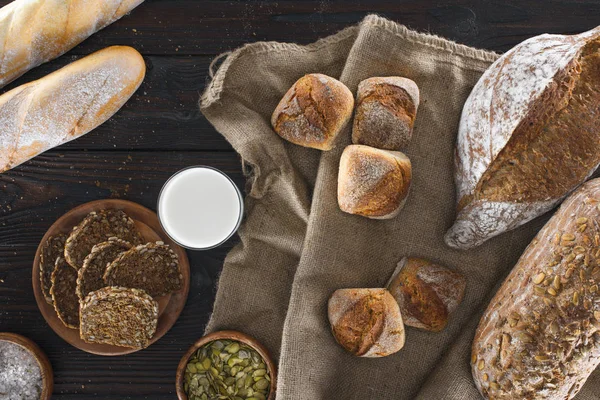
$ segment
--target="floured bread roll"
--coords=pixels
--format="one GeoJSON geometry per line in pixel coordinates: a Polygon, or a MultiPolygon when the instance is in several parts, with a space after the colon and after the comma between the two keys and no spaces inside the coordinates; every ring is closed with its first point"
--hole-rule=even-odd
{"type": "Polygon", "coordinates": [[[356,110],[353,125],[352,139],[353,143],[367,145],[382,149],[399,150],[408,145],[412,137],[412,133],[419,103],[419,90],[415,82],[407,78],[393,76],[389,77],[375,77],[364,80],[358,86],[356,110]]]}
{"type": "Polygon", "coordinates": [[[338,203],[341,210],[348,213],[359,215],[374,219],[387,219],[395,217],[403,207],[408,194],[412,176],[410,161],[407,156],[400,152],[391,151],[378,149],[362,145],[351,145],[346,148],[341,156],[338,179],[338,203]]]}
{"type": "Polygon", "coordinates": [[[331,77],[321,74],[308,74],[299,79],[288,91],[277,106],[272,116],[271,123],[276,133],[283,138],[295,144],[322,150],[329,150],[333,148],[335,139],[348,122],[353,112],[354,100],[352,93],[343,83],[331,77]]]}
{"type": "Polygon", "coordinates": [[[334,338],[345,349],[355,355],[365,357],[383,357],[397,352],[404,346],[405,338],[404,325],[398,304],[391,294],[385,289],[339,289],[333,293],[328,303],[328,316],[334,338]]]}

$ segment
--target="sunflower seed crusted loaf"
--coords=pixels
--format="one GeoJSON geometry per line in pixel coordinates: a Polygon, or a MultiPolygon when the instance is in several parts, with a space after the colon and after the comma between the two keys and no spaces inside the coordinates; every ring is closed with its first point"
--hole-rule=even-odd
{"type": "Polygon", "coordinates": [[[77,329],[79,325],[79,300],[75,292],[77,277],[77,271],[68,264],[66,262],[64,258],[60,257],[56,259],[55,268],[52,274],[51,280],[52,284],[50,292],[51,292],[54,307],[59,318],[66,327],[73,329],[77,329]]]}
{"type": "Polygon", "coordinates": [[[156,330],[158,317],[158,304],[144,290],[118,287],[105,287],[96,291],[90,292],[81,304],[80,329],[80,338],[89,343],[99,343],[139,349],[147,347],[156,330]]]}
{"type": "Polygon", "coordinates": [[[480,322],[473,342],[471,366],[476,386],[486,399],[529,399],[566,400],[574,397],[600,361],[600,179],[594,179],[585,184],[567,199],[529,245],[489,305],[480,322]]]}
{"type": "Polygon", "coordinates": [[[115,237],[129,242],[133,245],[142,244],[143,240],[136,228],[133,220],[124,212],[120,210],[102,210],[98,212],[92,212],[79,224],[75,227],[67,239],[65,247],[65,258],[70,265],[78,270],[83,266],[83,262],[85,258],[96,244],[107,241],[110,237],[115,237]]]}
{"type": "Polygon", "coordinates": [[[107,266],[113,261],[122,253],[130,249],[132,246],[129,242],[113,237],[107,241],[94,246],[89,254],[85,259],[82,268],[78,271],[77,286],[76,291],[80,302],[91,292],[106,286],[103,276],[106,271],[107,266]]]}
{"type": "Polygon", "coordinates": [[[52,304],[52,297],[50,290],[52,285],[51,278],[55,267],[56,261],[58,257],[63,257],[66,238],[66,234],[57,234],[59,235],[52,236],[46,241],[40,255],[39,269],[40,279],[40,286],[45,299],[48,304],[52,304]]]}
{"type": "Polygon", "coordinates": [[[183,278],[179,268],[179,262],[177,256],[169,246],[160,241],[155,243],[149,243],[135,247],[122,254],[107,267],[104,277],[107,286],[117,286],[141,289],[153,297],[161,296],[179,290],[182,285],[183,278]]]}

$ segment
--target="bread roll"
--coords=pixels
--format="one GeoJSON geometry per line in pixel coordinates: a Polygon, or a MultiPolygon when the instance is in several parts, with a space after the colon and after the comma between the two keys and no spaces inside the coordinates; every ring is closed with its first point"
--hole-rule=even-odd
{"type": "Polygon", "coordinates": [[[120,109],[141,84],[145,74],[145,64],[141,55],[131,47],[113,46],[81,59],[41,79],[18,87],[0,96],[0,124],[3,128],[0,134],[0,173],[12,168],[49,149],[79,137],[100,125],[120,109]]]}
{"type": "Polygon", "coordinates": [[[4,86],[29,70],[39,65],[57,57],[71,49],[94,33],[119,19],[144,1],[140,0],[16,0],[0,9],[0,87],[4,86]]]}
{"type": "Polygon", "coordinates": [[[331,150],[335,144],[335,139],[348,122],[352,114],[354,103],[353,95],[343,83],[331,77],[321,74],[308,74],[299,79],[288,91],[277,106],[272,116],[271,123],[276,133],[286,140],[298,145],[324,150],[331,150]]]}
{"type": "Polygon", "coordinates": [[[466,101],[461,118],[457,142],[456,173],[458,212],[456,222],[446,235],[446,242],[449,246],[464,249],[473,247],[498,234],[515,228],[552,209],[569,193],[585,181],[600,163],[600,114],[597,109],[600,98],[600,27],[575,36],[553,35],[541,35],[525,41],[503,55],[485,72],[466,101]]]}
{"type": "Polygon", "coordinates": [[[340,209],[345,212],[359,215],[374,219],[387,219],[395,217],[403,207],[409,192],[412,176],[410,160],[403,153],[377,149],[361,145],[351,145],[346,148],[341,156],[338,179],[338,201],[340,209]]]}
{"type": "Polygon", "coordinates": [[[387,288],[399,304],[400,309],[405,325],[436,332],[443,330],[447,324],[449,316],[458,306],[463,298],[466,285],[466,280],[462,275],[447,268],[422,259],[404,257],[399,263],[387,286],[387,288]]]}
{"type": "Polygon", "coordinates": [[[404,345],[405,337],[404,327],[398,304],[386,289],[341,289],[334,292],[328,303],[328,317],[334,337],[339,344],[354,355],[365,357],[383,357],[399,351],[404,345]]]}
{"type": "Polygon", "coordinates": [[[407,78],[393,77],[375,77],[364,80],[359,84],[357,93],[356,108],[353,125],[352,139],[353,143],[366,145],[382,149],[399,150],[408,145],[411,139],[419,101],[419,90],[415,82],[407,78]]]}
{"type": "Polygon", "coordinates": [[[600,208],[600,179],[595,179],[585,184],[567,199],[529,245],[490,303],[479,324],[472,347],[472,373],[479,390],[486,399],[530,399],[563,400],[573,398],[600,361],[600,208]]]}

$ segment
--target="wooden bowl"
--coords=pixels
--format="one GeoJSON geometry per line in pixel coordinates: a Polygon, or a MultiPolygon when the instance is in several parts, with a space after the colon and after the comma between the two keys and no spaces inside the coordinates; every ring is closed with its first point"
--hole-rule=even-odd
{"type": "Polygon", "coordinates": [[[187,362],[196,350],[208,343],[217,340],[234,340],[245,344],[251,347],[257,351],[263,359],[267,367],[268,372],[271,378],[271,383],[267,400],[274,400],[275,398],[277,375],[276,366],[267,349],[262,344],[252,337],[246,334],[237,331],[225,330],[211,333],[201,338],[191,346],[181,359],[177,369],[176,378],[176,392],[179,400],[189,400],[184,389],[184,378],[187,362]]]}
{"type": "Polygon", "coordinates": [[[41,289],[39,274],[40,255],[44,244],[50,236],[62,233],[68,234],[83,218],[93,211],[99,211],[103,209],[113,209],[122,210],[134,220],[136,227],[147,242],[161,240],[170,246],[179,258],[180,271],[183,276],[182,288],[178,292],[155,298],[159,306],[159,316],[156,331],[150,342],[150,345],[162,337],[174,324],[178,318],[186,302],[189,290],[190,280],[190,271],[189,262],[185,250],[170,239],[162,229],[156,214],[152,211],[138,204],[128,201],[116,199],[107,199],[86,203],[71,210],[58,219],[48,230],[39,245],[34,259],[32,275],[33,289],[37,304],[43,316],[52,329],[64,340],[78,349],[94,354],[108,356],[124,355],[138,351],[137,349],[102,344],[88,343],[82,340],[77,329],[70,329],[63,324],[58,317],[53,306],[46,302],[41,289]]]}
{"type": "Polygon", "coordinates": [[[0,332],[0,341],[4,341],[14,343],[24,348],[32,354],[38,363],[41,372],[42,380],[42,390],[40,400],[50,400],[53,392],[53,373],[51,365],[46,355],[35,342],[23,336],[17,334],[5,332],[0,332]]]}

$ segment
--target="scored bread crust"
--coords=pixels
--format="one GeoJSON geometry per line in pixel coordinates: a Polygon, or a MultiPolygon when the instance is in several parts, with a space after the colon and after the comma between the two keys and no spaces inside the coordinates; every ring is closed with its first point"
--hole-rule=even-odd
{"type": "Polygon", "coordinates": [[[104,242],[114,237],[124,240],[134,245],[142,243],[143,239],[141,235],[135,226],[135,222],[122,210],[107,209],[107,210],[94,211],[89,214],[76,226],[73,229],[66,241],[64,254],[67,261],[71,266],[78,270],[83,266],[84,259],[89,255],[94,245],[104,242]]]}
{"type": "Polygon", "coordinates": [[[353,121],[352,140],[353,144],[361,144],[388,150],[399,150],[408,145],[412,137],[412,131],[419,103],[419,90],[415,82],[406,78],[394,76],[388,77],[374,77],[363,80],[358,86],[354,120],[353,121]]]}
{"type": "Polygon", "coordinates": [[[398,303],[386,289],[339,289],[334,292],[328,302],[328,317],[335,340],[348,351],[358,356],[365,357],[383,357],[397,352],[404,346],[405,338],[404,326],[398,303]]]}
{"type": "Polygon", "coordinates": [[[77,271],[65,262],[64,258],[60,257],[56,259],[55,268],[51,276],[52,285],[50,291],[52,298],[52,303],[59,318],[67,328],[76,329],[79,327],[79,300],[75,292],[77,277],[77,271]]]}
{"type": "Polygon", "coordinates": [[[57,258],[64,257],[64,248],[67,235],[63,234],[60,234],[49,237],[44,245],[40,254],[39,268],[40,284],[40,288],[47,303],[52,305],[52,296],[50,292],[52,284],[52,274],[55,268],[57,258]]]}
{"type": "Polygon", "coordinates": [[[338,203],[341,210],[348,213],[360,215],[373,219],[387,219],[395,217],[403,207],[408,196],[412,177],[411,161],[402,153],[398,152],[378,149],[363,145],[350,145],[345,148],[340,160],[338,179],[338,203]]]}
{"type": "Polygon", "coordinates": [[[112,262],[108,265],[103,278],[108,286],[118,286],[142,289],[152,297],[157,297],[171,293],[181,289],[183,282],[183,276],[180,271],[178,257],[170,247],[162,242],[162,241],[135,246],[127,251],[122,253],[112,262]]]}
{"type": "Polygon", "coordinates": [[[80,320],[80,336],[86,343],[99,343],[139,349],[146,348],[156,331],[158,316],[158,303],[151,298],[145,291],[138,289],[118,287],[106,287],[89,293],[81,303],[80,320]]]}
{"type": "Polygon", "coordinates": [[[80,302],[91,292],[106,286],[103,277],[107,267],[114,260],[123,252],[129,250],[132,246],[129,242],[113,237],[107,241],[98,244],[94,246],[89,254],[84,260],[82,268],[78,272],[76,292],[80,302]]]}
{"type": "Polygon", "coordinates": [[[294,144],[324,150],[331,150],[335,144],[335,139],[351,118],[354,105],[354,97],[348,88],[341,82],[326,75],[316,73],[303,76],[288,90],[277,106],[272,115],[271,122],[273,128],[278,135],[294,144]]]}
{"type": "Polygon", "coordinates": [[[103,123],[119,110],[138,88],[145,76],[145,63],[141,55],[133,48],[124,46],[112,46],[78,60],[38,80],[20,86],[0,96],[0,123],[3,129],[0,133],[0,173],[10,169],[49,149],[82,136],[103,123]]]}
{"type": "Polygon", "coordinates": [[[595,88],[600,81],[597,77],[600,66],[600,58],[592,54],[600,37],[600,27],[578,35],[540,35],[523,42],[498,59],[483,75],[473,89],[464,106],[457,139],[455,165],[458,211],[456,223],[447,233],[445,239],[449,246],[462,249],[472,248],[501,233],[515,228],[548,211],[590,176],[600,161],[598,133],[600,121],[591,111],[600,96],[594,88],[594,97],[577,94],[589,85],[595,88]]]}
{"type": "Polygon", "coordinates": [[[27,71],[39,65],[57,57],[71,49],[94,33],[119,19],[143,2],[143,0],[110,0],[94,1],[72,0],[18,0],[10,3],[0,9],[0,51],[2,58],[0,65],[0,87],[4,86],[20,76],[27,71]]]}
{"type": "Polygon", "coordinates": [[[600,178],[586,183],[567,199],[529,245],[490,303],[478,326],[473,343],[471,365],[476,386],[486,399],[534,399],[561,400],[573,398],[600,361],[600,200],[600,178]]]}

